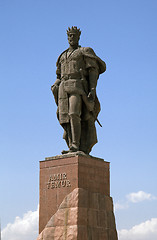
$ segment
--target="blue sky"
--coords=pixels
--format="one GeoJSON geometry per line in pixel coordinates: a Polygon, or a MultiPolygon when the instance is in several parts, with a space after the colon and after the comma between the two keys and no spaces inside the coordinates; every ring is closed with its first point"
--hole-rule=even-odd
{"type": "MultiPolygon", "coordinates": [[[[0,160],[1,164],[0,171],[0,215],[3,229],[5,229],[8,223],[13,224],[18,215],[22,221],[23,215],[31,211],[36,213],[39,196],[39,161],[47,157],[57,155],[67,147],[62,139],[62,130],[56,118],[56,106],[50,88],[56,78],[56,61],[59,54],[68,47],[66,30],[69,26],[76,25],[82,30],[80,45],[92,47],[98,56],[102,58],[107,64],[107,71],[99,78],[97,90],[101,105],[101,111],[99,119],[104,128],[97,127],[99,143],[93,149],[91,154],[111,162],[111,195],[117,208],[115,212],[117,228],[119,231],[126,228],[127,234],[133,234],[128,231],[134,226],[150,221],[148,225],[152,223],[152,219],[157,219],[157,177],[156,173],[157,165],[157,93],[157,33],[156,29],[157,23],[157,0],[134,0],[130,1],[124,0],[73,1],[33,0],[0,0],[0,81],[1,85],[0,104],[0,160]]],[[[4,236],[2,240],[18,240],[12,233],[12,238],[4,236]]],[[[132,235],[127,235],[127,239],[137,239],[132,235]]],[[[24,240],[34,239],[28,235],[24,240]]],[[[120,240],[124,238],[124,235],[120,235],[120,240]]]]}

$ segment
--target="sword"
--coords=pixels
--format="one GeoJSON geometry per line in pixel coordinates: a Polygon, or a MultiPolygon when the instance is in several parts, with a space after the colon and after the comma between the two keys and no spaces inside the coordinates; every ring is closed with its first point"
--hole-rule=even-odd
{"type": "MultiPolygon", "coordinates": [[[[88,88],[87,81],[83,73],[83,69],[80,69],[81,76],[82,86],[83,84],[84,93],[82,94],[82,98],[86,106],[90,113],[94,116],[93,110],[94,106],[94,101],[92,100],[90,100],[90,95],[89,97],[87,96],[88,92],[88,88]]],[[[101,123],[100,122],[97,117],[96,120],[100,127],[102,127],[101,123]]]]}

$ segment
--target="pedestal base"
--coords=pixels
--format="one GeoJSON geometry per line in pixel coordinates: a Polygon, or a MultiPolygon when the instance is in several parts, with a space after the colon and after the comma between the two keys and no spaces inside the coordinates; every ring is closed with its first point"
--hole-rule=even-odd
{"type": "Polygon", "coordinates": [[[70,240],[86,240],[90,239],[99,240],[117,240],[117,235],[113,210],[112,198],[110,196],[109,171],[109,162],[105,162],[103,159],[97,158],[82,154],[80,151],[76,153],[47,158],[43,161],[40,162],[40,187],[39,222],[39,230],[40,234],[37,240],[47,240],[52,239],[57,240],[61,240],[65,239],[70,240]]]}
{"type": "Polygon", "coordinates": [[[86,190],[79,188],[75,188],[70,194],[65,197],[58,210],[52,217],[47,224],[45,228],[39,236],[37,240],[51,240],[49,239],[61,240],[65,239],[70,240],[89,240],[87,239],[96,240],[118,240],[117,235],[114,216],[113,211],[113,207],[112,198],[99,193],[92,193],[86,190]]]}

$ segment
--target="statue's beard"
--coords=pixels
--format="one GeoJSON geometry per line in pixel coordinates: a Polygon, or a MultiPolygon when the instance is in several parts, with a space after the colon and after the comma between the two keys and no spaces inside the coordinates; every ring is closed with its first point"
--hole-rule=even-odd
{"type": "Polygon", "coordinates": [[[73,40],[69,40],[69,44],[72,46],[78,46],[78,42],[77,42],[73,40]]]}

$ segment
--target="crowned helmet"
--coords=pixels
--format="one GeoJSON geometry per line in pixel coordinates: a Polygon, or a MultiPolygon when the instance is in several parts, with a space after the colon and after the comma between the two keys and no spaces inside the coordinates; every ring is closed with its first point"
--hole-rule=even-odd
{"type": "Polygon", "coordinates": [[[79,30],[76,26],[72,26],[70,29],[68,26],[67,34],[68,36],[71,32],[73,34],[77,34],[79,38],[81,34],[80,27],[79,30]]]}

